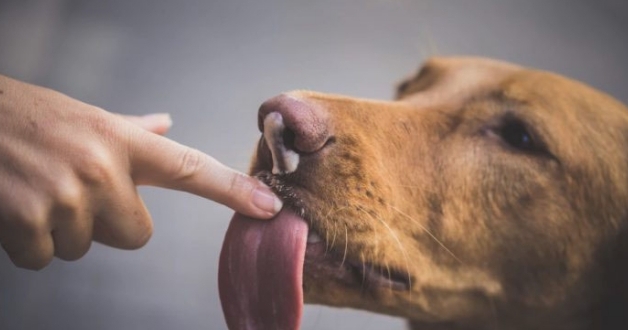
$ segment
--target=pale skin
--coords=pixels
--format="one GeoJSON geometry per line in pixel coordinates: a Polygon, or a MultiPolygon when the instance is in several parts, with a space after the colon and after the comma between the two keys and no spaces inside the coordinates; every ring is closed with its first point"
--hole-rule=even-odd
{"type": "Polygon", "coordinates": [[[163,137],[171,125],[170,116],[157,114],[140,117],[116,115],[49,89],[28,84],[0,75],[0,243],[16,266],[36,270],[43,268],[55,257],[65,260],[77,260],[89,250],[92,241],[123,249],[135,249],[144,245],[152,234],[152,219],[137,191],[137,185],[148,185],[184,191],[210,199],[254,218],[269,219],[280,210],[281,202],[267,187],[257,180],[224,165],[206,154],[163,137]]]}

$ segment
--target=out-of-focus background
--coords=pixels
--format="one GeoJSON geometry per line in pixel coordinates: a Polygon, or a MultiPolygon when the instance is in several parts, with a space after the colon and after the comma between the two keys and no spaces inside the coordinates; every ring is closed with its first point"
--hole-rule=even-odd
{"type": "MultiPolygon", "coordinates": [[[[244,171],[258,134],[256,126],[256,111],[261,101],[289,89],[310,89],[362,97],[390,99],[393,85],[431,55],[469,54],[493,57],[558,72],[582,80],[628,102],[628,2],[624,0],[473,0],[444,1],[412,0],[184,0],[178,1],[156,0],[0,0],[0,73],[57,90],[110,111],[131,114],[170,112],[175,123],[168,137],[208,153],[231,166],[244,171]]],[[[188,194],[151,188],[140,188],[155,221],[154,236],[145,248],[132,252],[116,250],[96,244],[83,259],[71,263],[57,260],[40,272],[19,270],[0,252],[0,329],[165,329],[226,329],[217,293],[217,258],[231,212],[227,208],[188,194]]],[[[404,329],[403,320],[357,311],[308,306],[301,329],[404,329]]]]}

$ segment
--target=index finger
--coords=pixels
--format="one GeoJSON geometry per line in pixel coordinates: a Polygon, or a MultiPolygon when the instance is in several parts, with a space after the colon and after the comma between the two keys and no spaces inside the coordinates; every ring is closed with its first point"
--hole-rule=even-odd
{"type": "Polygon", "coordinates": [[[184,191],[216,201],[244,214],[257,218],[269,218],[275,215],[282,207],[282,202],[270,189],[258,180],[226,166],[212,157],[197,150],[180,144],[164,137],[138,130],[129,139],[129,157],[134,183],[142,185],[149,185],[184,191]]]}

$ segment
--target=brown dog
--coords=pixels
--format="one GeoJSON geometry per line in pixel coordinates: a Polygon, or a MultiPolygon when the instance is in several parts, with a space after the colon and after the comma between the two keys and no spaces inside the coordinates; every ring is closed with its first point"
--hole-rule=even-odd
{"type": "Polygon", "coordinates": [[[302,296],[309,303],[358,308],[407,318],[415,329],[628,329],[628,142],[628,109],[614,99],[587,86],[559,76],[496,61],[474,58],[440,58],[429,60],[418,74],[399,86],[397,101],[385,102],[300,91],[280,95],[263,104],[258,117],[263,136],[251,171],[277,190],[289,206],[274,220],[266,223],[235,216],[224,243],[220,270],[221,299],[231,329],[277,329],[298,327],[302,296]]]}

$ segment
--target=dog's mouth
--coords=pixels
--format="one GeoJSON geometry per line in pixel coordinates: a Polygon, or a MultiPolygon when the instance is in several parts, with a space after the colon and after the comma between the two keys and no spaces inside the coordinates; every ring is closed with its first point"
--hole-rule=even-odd
{"type": "Polygon", "coordinates": [[[347,255],[347,249],[332,249],[308,220],[306,205],[291,185],[287,185],[280,178],[263,171],[258,177],[273,188],[284,200],[286,206],[273,220],[267,221],[249,219],[242,215],[235,214],[226,235],[220,258],[219,275],[220,296],[227,323],[230,329],[299,329],[303,306],[304,288],[307,292],[308,281],[304,282],[304,275],[309,281],[333,281],[345,287],[367,293],[374,293],[381,289],[392,290],[407,290],[411,287],[408,275],[386,268],[360,261],[347,255]]]}

